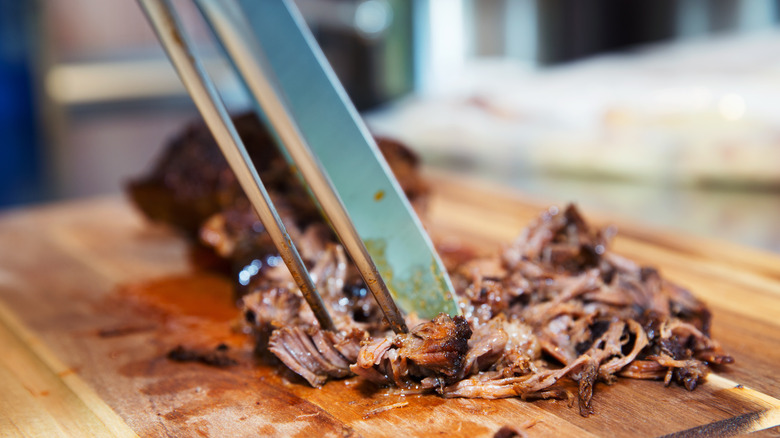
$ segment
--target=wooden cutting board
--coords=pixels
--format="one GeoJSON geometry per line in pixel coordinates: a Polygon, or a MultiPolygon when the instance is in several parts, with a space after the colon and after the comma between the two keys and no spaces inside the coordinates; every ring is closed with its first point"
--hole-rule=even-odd
{"type": "MultiPolygon", "coordinates": [[[[714,314],[713,336],[735,357],[736,363],[711,375],[709,381],[691,393],[677,386],[664,387],[661,382],[620,379],[616,385],[597,385],[593,402],[596,414],[584,419],[568,401],[544,401],[443,399],[433,395],[403,397],[353,379],[328,383],[323,389],[311,389],[299,379],[254,357],[247,336],[234,332],[238,325],[227,281],[194,269],[184,242],[168,231],[146,223],[124,199],[112,198],[59,204],[7,212],[0,216],[0,337],[0,435],[7,436],[364,436],[490,436],[505,424],[519,428],[532,436],[655,436],[689,430],[685,436],[723,436],[763,429],[758,435],[777,435],[780,417],[780,257],[723,243],[654,231],[621,222],[615,250],[640,262],[659,267],[663,275],[689,288],[709,304],[714,314]],[[236,364],[224,367],[174,362],[165,357],[177,345],[213,351],[220,343],[236,364]]],[[[514,237],[544,207],[512,193],[439,176],[435,180],[429,223],[434,238],[450,247],[469,247],[487,254],[514,237]]],[[[584,215],[599,225],[610,223],[586,210],[584,215]]]]}

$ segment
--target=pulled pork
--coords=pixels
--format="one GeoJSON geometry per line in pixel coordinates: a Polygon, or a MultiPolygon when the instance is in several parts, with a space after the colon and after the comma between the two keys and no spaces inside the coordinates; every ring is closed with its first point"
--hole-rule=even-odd
{"type": "MultiPolygon", "coordinates": [[[[410,333],[397,336],[391,332],[361,278],[295,178],[271,146],[270,138],[252,115],[236,118],[239,130],[283,218],[340,332],[334,333],[321,330],[209,135],[201,124],[191,127],[175,141],[150,175],[130,184],[131,197],[150,218],[176,226],[201,247],[232,268],[244,317],[256,336],[258,350],[270,352],[315,388],[332,379],[355,375],[379,385],[392,386],[406,393],[437,393],[444,397],[547,399],[571,396],[561,380],[576,383],[580,414],[592,414],[592,398],[597,382],[612,383],[619,377],[663,380],[667,385],[675,381],[691,391],[705,378],[711,364],[727,364],[733,361],[710,336],[711,313],[692,293],[662,278],[656,269],[639,265],[608,250],[616,229],[596,229],[589,226],[574,206],[548,209],[495,257],[450,263],[451,274],[463,316],[443,315],[415,325],[409,317],[410,333]]],[[[418,159],[401,144],[385,140],[378,143],[408,196],[420,212],[424,207],[428,188],[417,173],[418,159]]]]}

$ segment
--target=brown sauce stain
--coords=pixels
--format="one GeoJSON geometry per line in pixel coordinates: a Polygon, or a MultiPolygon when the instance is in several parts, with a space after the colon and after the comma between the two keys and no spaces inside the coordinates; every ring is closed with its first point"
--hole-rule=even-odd
{"type": "MultiPolygon", "coordinates": [[[[315,421],[310,423],[292,436],[292,437],[297,438],[306,438],[318,436],[321,436],[323,433],[322,425],[315,421]]],[[[345,425],[341,425],[340,435],[343,437],[350,437],[359,436],[355,432],[351,427],[345,425]]]]}
{"type": "MultiPolygon", "coordinates": [[[[176,407],[161,416],[172,429],[179,429],[183,432],[192,430],[195,421],[216,413],[224,419],[231,419],[242,430],[250,429],[259,423],[272,424],[277,426],[270,430],[266,430],[264,434],[277,435],[284,429],[283,424],[290,424],[306,436],[319,436],[325,431],[339,431],[347,427],[325,410],[310,402],[299,398],[287,391],[280,379],[273,378],[262,380],[257,378],[258,372],[248,365],[242,369],[228,371],[196,369],[180,370],[176,378],[160,378],[143,389],[145,393],[158,395],[163,400],[175,394],[176,407]]],[[[261,374],[270,374],[271,370],[265,367],[261,374]]]]}
{"type": "MultiPolygon", "coordinates": [[[[121,366],[118,370],[121,375],[141,379],[140,392],[169,410],[160,412],[160,418],[165,425],[165,430],[180,436],[191,436],[208,431],[211,425],[204,423],[197,427],[198,420],[211,415],[244,424],[250,430],[261,422],[279,424],[292,423],[295,430],[304,430],[310,436],[316,436],[323,431],[342,431],[346,426],[324,409],[290,391],[290,387],[304,387],[299,384],[288,385],[275,368],[263,363],[254,352],[250,336],[236,331],[233,323],[240,313],[230,300],[231,290],[227,288],[208,293],[200,286],[191,286],[202,276],[197,275],[190,278],[177,277],[124,287],[122,297],[142,305],[137,309],[143,318],[155,318],[163,321],[153,332],[145,333],[153,347],[144,349],[145,354],[121,366]],[[166,358],[167,351],[182,343],[214,349],[223,343],[230,346],[228,350],[237,363],[229,367],[219,368],[198,363],[177,363],[166,358]],[[186,300],[190,303],[179,305],[176,300],[186,300]],[[222,306],[214,312],[216,305],[222,306]],[[194,294],[190,292],[200,287],[194,294]]],[[[266,431],[273,435],[278,434],[283,428],[266,431]]]]}
{"type": "Polygon", "coordinates": [[[171,421],[180,421],[186,419],[185,414],[180,411],[176,409],[162,415],[166,420],[171,421]]]}
{"type": "Polygon", "coordinates": [[[119,374],[125,377],[152,377],[157,375],[156,368],[158,368],[164,359],[160,357],[155,358],[145,358],[131,361],[120,366],[117,370],[119,374]]]}
{"type": "Polygon", "coordinates": [[[277,430],[271,425],[270,424],[266,424],[259,427],[256,432],[257,432],[257,436],[271,436],[275,434],[276,434],[277,430]]]}
{"type": "Polygon", "coordinates": [[[137,284],[126,285],[122,288],[121,293],[144,304],[152,306],[172,316],[185,316],[202,318],[214,321],[226,322],[236,318],[238,312],[233,299],[233,288],[229,280],[224,277],[213,274],[200,272],[183,276],[167,277],[137,284]]]}
{"type": "Polygon", "coordinates": [[[354,426],[361,423],[363,427],[372,428],[388,422],[399,423],[406,423],[415,418],[437,418],[437,408],[448,403],[458,403],[453,400],[447,400],[433,394],[413,395],[405,395],[395,388],[380,387],[356,377],[328,382],[325,388],[321,389],[312,388],[305,384],[288,384],[286,389],[301,398],[322,407],[327,412],[346,424],[354,426]],[[391,405],[402,406],[396,409],[383,410],[383,408],[391,405]]]}
{"type": "Polygon", "coordinates": [[[180,369],[179,375],[171,375],[157,379],[153,382],[141,388],[140,392],[147,395],[168,395],[185,393],[191,393],[196,394],[204,392],[210,395],[219,395],[233,388],[243,386],[241,380],[224,376],[218,373],[207,376],[198,375],[202,373],[182,373],[180,369]],[[204,377],[208,378],[205,382],[199,380],[204,377]]]}

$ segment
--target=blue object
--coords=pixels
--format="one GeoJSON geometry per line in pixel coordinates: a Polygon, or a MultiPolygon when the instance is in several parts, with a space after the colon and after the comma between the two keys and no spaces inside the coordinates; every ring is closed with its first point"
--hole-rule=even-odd
{"type": "Polygon", "coordinates": [[[40,152],[36,124],[32,74],[32,65],[35,48],[31,26],[33,15],[32,2],[13,0],[0,0],[0,206],[4,206],[22,203],[39,199],[42,193],[42,178],[40,152]]]}

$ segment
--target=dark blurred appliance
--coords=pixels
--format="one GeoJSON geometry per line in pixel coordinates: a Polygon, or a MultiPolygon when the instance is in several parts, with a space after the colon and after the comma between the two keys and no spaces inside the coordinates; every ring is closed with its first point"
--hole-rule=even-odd
{"type": "Polygon", "coordinates": [[[414,86],[413,57],[413,1],[405,0],[295,0],[298,6],[325,54],[358,110],[366,110],[411,91],[414,86]]]}

